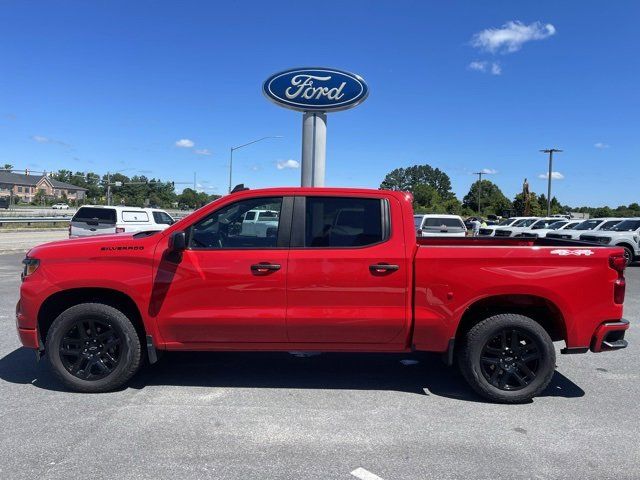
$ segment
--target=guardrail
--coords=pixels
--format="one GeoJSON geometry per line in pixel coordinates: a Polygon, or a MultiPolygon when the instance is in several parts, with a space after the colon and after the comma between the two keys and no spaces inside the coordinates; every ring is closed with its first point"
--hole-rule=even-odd
{"type": "Polygon", "coordinates": [[[0,227],[4,226],[4,224],[26,224],[28,227],[35,223],[60,223],[67,224],[71,221],[71,217],[66,218],[60,217],[0,217],[0,227]]]}

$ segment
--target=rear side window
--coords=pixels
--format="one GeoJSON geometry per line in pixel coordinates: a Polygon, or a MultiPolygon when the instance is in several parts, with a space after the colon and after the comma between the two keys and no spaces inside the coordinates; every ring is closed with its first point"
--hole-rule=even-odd
{"type": "Polygon", "coordinates": [[[307,197],[305,212],[305,247],[361,247],[381,242],[384,238],[382,215],[383,214],[382,203],[381,199],[356,198],[321,197],[307,197]]]}
{"type": "Polygon", "coordinates": [[[95,222],[103,224],[116,224],[116,209],[105,208],[81,207],[72,218],[72,221],[79,222],[95,222]]]}
{"type": "Polygon", "coordinates": [[[122,222],[148,222],[149,218],[147,212],[141,211],[122,211],[122,222]]]}

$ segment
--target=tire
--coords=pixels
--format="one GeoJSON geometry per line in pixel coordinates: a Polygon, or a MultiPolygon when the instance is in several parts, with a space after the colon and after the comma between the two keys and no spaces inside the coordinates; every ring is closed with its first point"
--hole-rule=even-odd
{"type": "Polygon", "coordinates": [[[626,266],[630,266],[634,261],[634,252],[630,247],[626,246],[621,246],[624,250],[625,264],[626,266]]]}
{"type": "Polygon", "coordinates": [[[125,384],[140,368],[142,354],[139,336],[131,321],[120,311],[110,306],[98,303],[84,303],[69,308],[57,317],[48,332],[45,344],[46,353],[54,372],[65,386],[74,391],[95,393],[115,390],[125,384]]]}
{"type": "Polygon", "coordinates": [[[476,392],[485,398],[500,403],[522,403],[530,400],[544,390],[550,382],[555,370],[555,348],[549,335],[537,322],[526,316],[515,314],[500,314],[488,318],[473,326],[464,338],[458,360],[460,369],[465,379],[476,392]],[[516,342],[512,339],[516,331],[516,342]]]}

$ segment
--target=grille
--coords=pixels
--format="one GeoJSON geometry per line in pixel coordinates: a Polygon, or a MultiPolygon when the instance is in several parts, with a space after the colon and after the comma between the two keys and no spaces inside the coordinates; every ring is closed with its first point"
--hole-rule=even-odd
{"type": "Polygon", "coordinates": [[[491,235],[493,231],[492,229],[482,229],[482,227],[479,231],[479,234],[482,235],[491,235]]]}
{"type": "Polygon", "coordinates": [[[511,235],[511,231],[509,230],[496,230],[495,235],[495,236],[504,237],[508,237],[511,235]]]}

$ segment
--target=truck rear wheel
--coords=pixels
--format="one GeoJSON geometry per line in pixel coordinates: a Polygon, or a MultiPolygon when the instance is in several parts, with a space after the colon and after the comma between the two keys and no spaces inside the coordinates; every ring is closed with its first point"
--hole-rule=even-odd
{"type": "Polygon", "coordinates": [[[487,399],[502,403],[519,403],[527,401],[539,394],[547,387],[555,371],[555,351],[553,343],[547,332],[531,318],[516,314],[499,314],[486,319],[473,326],[466,335],[458,359],[460,368],[466,380],[475,391],[487,399]]]}
{"type": "Polygon", "coordinates": [[[49,330],[45,344],[48,358],[54,371],[63,383],[72,390],[83,392],[102,392],[114,390],[128,381],[137,371],[141,362],[141,347],[138,335],[131,321],[120,311],[110,306],[98,303],[85,303],[71,307],[58,316],[49,330]]]}

